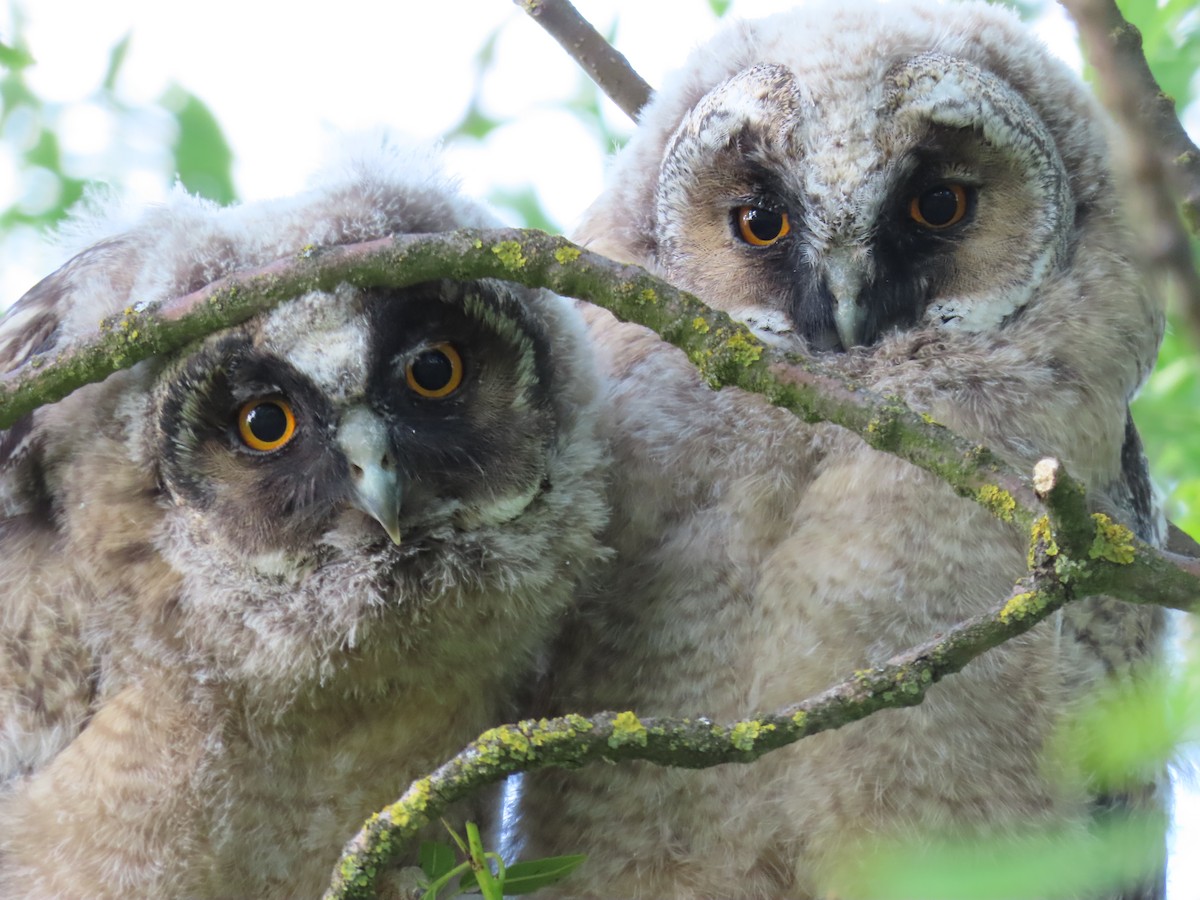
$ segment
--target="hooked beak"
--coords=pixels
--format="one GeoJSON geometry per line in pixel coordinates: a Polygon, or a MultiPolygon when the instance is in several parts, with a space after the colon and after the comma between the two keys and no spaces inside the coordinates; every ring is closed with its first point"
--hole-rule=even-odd
{"type": "Polygon", "coordinates": [[[375,519],[384,529],[394,544],[401,544],[401,535],[398,523],[401,495],[395,463],[389,444],[387,431],[381,419],[365,407],[356,407],[345,416],[338,431],[337,439],[348,461],[355,489],[352,504],[358,509],[375,519]]]}
{"type": "Polygon", "coordinates": [[[860,303],[864,278],[863,268],[846,256],[831,254],[825,264],[828,287],[834,298],[834,322],[842,347],[846,350],[864,343],[867,314],[865,307],[860,303]]]}

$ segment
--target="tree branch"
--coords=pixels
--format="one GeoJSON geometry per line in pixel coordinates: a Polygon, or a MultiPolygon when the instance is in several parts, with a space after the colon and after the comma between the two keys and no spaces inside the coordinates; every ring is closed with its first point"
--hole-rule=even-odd
{"type": "MultiPolygon", "coordinates": [[[[1144,592],[1127,590],[1147,576],[1145,567],[1154,565],[1134,543],[1132,533],[1104,517],[1088,513],[1080,485],[1067,477],[1060,464],[1052,459],[1039,462],[1034,481],[1048,508],[1047,517],[1035,523],[1031,537],[1028,572],[1007,598],[989,613],[965,620],[947,632],[892,658],[885,665],[859,670],[820,694],[771,714],[728,724],[715,724],[708,720],[670,717],[640,718],[632,711],[525,721],[490,729],[431,775],[413,783],[401,798],[370,818],[345,847],[324,900],[355,900],[374,897],[375,876],[398,855],[402,847],[452,804],[512,774],[550,767],[577,768],[592,762],[638,760],[684,768],[704,768],[727,763],[750,763],[771,751],[821,732],[839,728],[884,709],[920,705],[930,688],[988,650],[1030,629],[1069,602],[1098,593],[1138,601],[1144,592]]],[[[1200,580],[1191,578],[1189,604],[1200,595],[1200,580]]]]}
{"type": "Polygon", "coordinates": [[[99,336],[50,360],[26,366],[0,379],[0,429],[7,428],[40,404],[54,402],[76,388],[153,355],[172,352],[211,331],[239,323],[287,299],[312,290],[330,290],[343,281],[364,287],[403,287],[444,277],[459,279],[496,278],[549,289],[608,308],[622,319],[642,324],[685,351],[711,387],[733,386],[759,393],[808,421],[830,421],[857,433],[871,446],[894,454],[944,479],[960,494],[983,504],[997,517],[1027,528],[1041,512],[1040,502],[1024,478],[985,447],[966,440],[892,398],[881,398],[854,386],[813,361],[787,355],[760,342],[748,329],[639,267],[618,263],[578,247],[564,239],[533,230],[502,229],[402,236],[317,250],[226,277],[192,294],[146,310],[130,309],[103,322],[99,336]]]}
{"type": "Polygon", "coordinates": [[[1200,234],[1200,151],[1187,135],[1176,113],[1174,100],[1162,91],[1151,71],[1142,49],[1141,33],[1123,17],[1114,0],[1058,0],[1077,24],[1081,43],[1096,74],[1098,92],[1122,131],[1128,155],[1128,168],[1134,190],[1128,191],[1132,205],[1143,207],[1138,232],[1144,261],[1150,272],[1165,272],[1174,285],[1178,308],[1196,346],[1200,346],[1200,278],[1195,270],[1189,236],[1181,224],[1175,205],[1179,203],[1191,234],[1200,234]]]}
{"type": "Polygon", "coordinates": [[[360,286],[400,288],[441,278],[499,278],[588,300],[652,329],[685,351],[712,387],[733,386],[756,392],[807,420],[835,422],[860,435],[866,442],[936,474],[1000,518],[1031,530],[1031,569],[1012,594],[989,615],[968,620],[945,634],[876,668],[860,671],[817,697],[762,718],[720,726],[702,720],[662,719],[639,721],[633,712],[522,723],[491,730],[431,776],[415,783],[400,801],[373,817],[346,849],[329,897],[369,897],[377,870],[417,828],[451,802],[510,773],[551,765],[581,765],[595,759],[637,759],[695,767],[750,760],[802,737],[853,722],[879,709],[920,703],[928,687],[988,649],[1024,631],[1073,598],[1097,594],[1179,608],[1191,608],[1200,594],[1200,564],[1184,564],[1136,540],[1128,529],[1087,511],[1082,490],[1052,461],[1040,464],[1033,486],[987,450],[914,413],[897,400],[872,396],[809,360],[791,358],[759,342],[747,328],[637,267],[617,263],[542,232],[505,229],[402,236],[305,252],[255,270],[236,273],[191,294],[142,311],[131,309],[107,321],[95,339],[0,379],[0,428],[7,428],[36,407],[152,355],[176,350],[206,333],[235,324],[295,296],[346,282],[360,286]]]}
{"type": "Polygon", "coordinates": [[[650,99],[652,89],[621,54],[580,14],[568,0],[512,0],[553,37],[604,93],[632,119],[636,121],[640,111],[650,99]]]}

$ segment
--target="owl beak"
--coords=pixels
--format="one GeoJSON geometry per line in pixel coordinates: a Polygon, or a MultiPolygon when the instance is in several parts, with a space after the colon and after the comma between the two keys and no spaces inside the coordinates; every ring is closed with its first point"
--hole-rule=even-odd
{"type": "Polygon", "coordinates": [[[863,269],[845,256],[831,255],[825,266],[828,287],[834,299],[834,322],[842,347],[846,350],[864,343],[867,320],[866,307],[861,303],[864,274],[863,269]]]}
{"type": "Polygon", "coordinates": [[[345,416],[338,431],[337,439],[346,456],[354,486],[352,505],[378,521],[395,545],[401,544],[399,517],[401,495],[394,457],[391,450],[386,428],[378,415],[363,407],[356,407],[345,416]]]}

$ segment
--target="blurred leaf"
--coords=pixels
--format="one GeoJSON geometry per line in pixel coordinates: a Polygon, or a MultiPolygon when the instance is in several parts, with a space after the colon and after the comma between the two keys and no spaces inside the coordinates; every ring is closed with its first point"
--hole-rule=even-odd
{"type": "Polygon", "coordinates": [[[712,12],[719,18],[724,17],[727,13],[731,5],[731,0],[708,0],[708,4],[712,12]]]}
{"type": "Polygon", "coordinates": [[[225,205],[231,203],[236,196],[232,180],[232,152],[215,117],[207,106],[196,96],[176,85],[171,87],[160,101],[161,105],[173,114],[180,128],[173,149],[176,173],[181,183],[190,191],[225,205]]]}
{"type": "Polygon", "coordinates": [[[108,92],[114,91],[116,82],[127,55],[131,39],[132,32],[127,32],[123,38],[110,50],[108,65],[102,83],[102,90],[108,92]]]}
{"type": "Polygon", "coordinates": [[[497,128],[505,124],[504,120],[498,120],[487,116],[480,110],[477,97],[474,97],[463,119],[444,134],[447,140],[465,137],[481,140],[497,128]]]}
{"type": "Polygon", "coordinates": [[[1109,819],[1088,832],[1036,833],[1031,827],[1020,837],[953,839],[881,845],[873,849],[857,849],[853,858],[847,857],[834,889],[840,900],[1027,900],[1032,896],[1048,900],[1072,900],[1080,896],[1108,896],[1110,890],[1154,879],[1164,863],[1166,820],[1161,816],[1109,819]]]}
{"type": "Polygon", "coordinates": [[[1115,683],[1094,698],[1061,729],[1054,739],[1054,745],[1066,764],[1081,767],[1085,775],[1103,791],[1119,791],[1151,783],[1160,777],[1167,765],[1179,755],[1181,745],[1196,738],[1200,725],[1200,697],[1195,690],[1194,680],[1177,673],[1157,672],[1133,682],[1115,683]]]}
{"type": "Polygon", "coordinates": [[[18,71],[33,64],[34,60],[31,54],[24,48],[0,42],[0,66],[11,71],[18,71]]]}
{"type": "Polygon", "coordinates": [[[536,191],[531,187],[527,186],[516,190],[496,189],[489,194],[488,201],[493,207],[510,209],[516,213],[524,227],[535,228],[551,233],[560,233],[561,229],[551,219],[539,200],[536,191]]]}
{"type": "Polygon", "coordinates": [[[1183,529],[1194,536],[1200,536],[1200,359],[1181,327],[1169,323],[1156,369],[1132,407],[1135,420],[1142,436],[1155,481],[1169,493],[1168,515],[1183,529]]]}

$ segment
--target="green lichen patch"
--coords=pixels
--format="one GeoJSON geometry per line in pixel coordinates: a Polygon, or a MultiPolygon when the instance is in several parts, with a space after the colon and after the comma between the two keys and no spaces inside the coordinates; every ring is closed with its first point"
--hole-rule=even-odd
{"type": "Polygon", "coordinates": [[[573,262],[579,258],[581,252],[578,248],[570,246],[564,246],[555,250],[553,255],[555,259],[559,264],[564,265],[573,262]]]}
{"type": "MultiPolygon", "coordinates": [[[[390,819],[394,826],[400,828],[406,828],[419,817],[423,819],[433,793],[432,785],[429,778],[422,778],[412,784],[402,797],[396,802],[385,808],[383,816],[390,819]]],[[[386,828],[381,834],[381,838],[387,833],[386,828]]]]}
{"type": "Polygon", "coordinates": [[[692,326],[693,330],[700,334],[708,334],[710,330],[710,326],[704,318],[700,317],[697,317],[692,320],[692,326]]]}
{"type": "Polygon", "coordinates": [[[791,718],[793,726],[797,729],[803,730],[807,724],[807,713],[804,711],[797,711],[791,718]]]}
{"type": "Polygon", "coordinates": [[[776,730],[773,724],[751,720],[736,723],[730,730],[730,741],[736,749],[746,752],[753,750],[755,743],[761,735],[776,730]]]}
{"type": "Polygon", "coordinates": [[[724,348],[731,360],[742,367],[747,367],[757,362],[761,359],[763,351],[763,345],[749,333],[743,330],[737,330],[724,342],[724,348]]]}
{"type": "Polygon", "coordinates": [[[1089,550],[1089,557],[1093,559],[1102,559],[1122,565],[1128,565],[1133,563],[1135,556],[1134,536],[1129,529],[1113,521],[1107,516],[1101,513],[1091,515],[1096,527],[1094,540],[1089,550]]]}
{"type": "Polygon", "coordinates": [[[1046,605],[1046,600],[1040,592],[1024,592],[1011,597],[999,613],[1000,620],[1006,624],[1013,620],[1023,619],[1031,615],[1035,615],[1043,610],[1046,605]]]}
{"type": "Polygon", "coordinates": [[[492,247],[492,252],[497,256],[504,267],[510,270],[518,270],[524,267],[527,261],[520,243],[516,241],[502,241],[492,247]]]}
{"type": "Polygon", "coordinates": [[[477,744],[480,748],[480,755],[484,762],[493,765],[497,765],[506,759],[525,760],[532,757],[530,738],[515,726],[503,725],[484,732],[477,740],[477,744]]]}
{"type": "Polygon", "coordinates": [[[987,484],[978,490],[977,495],[979,502],[995,516],[1002,521],[1012,523],[1017,504],[1011,493],[995,485],[987,484]]]}
{"type": "Polygon", "coordinates": [[[1033,524],[1031,531],[1031,539],[1027,562],[1030,568],[1035,567],[1040,559],[1057,557],[1059,548],[1053,536],[1048,517],[1041,515],[1033,524]]]}
{"type": "Polygon", "coordinates": [[[617,714],[613,719],[612,732],[608,739],[608,745],[614,749],[625,745],[632,744],[645,747],[648,739],[647,729],[633,711],[626,711],[617,714]]]}

